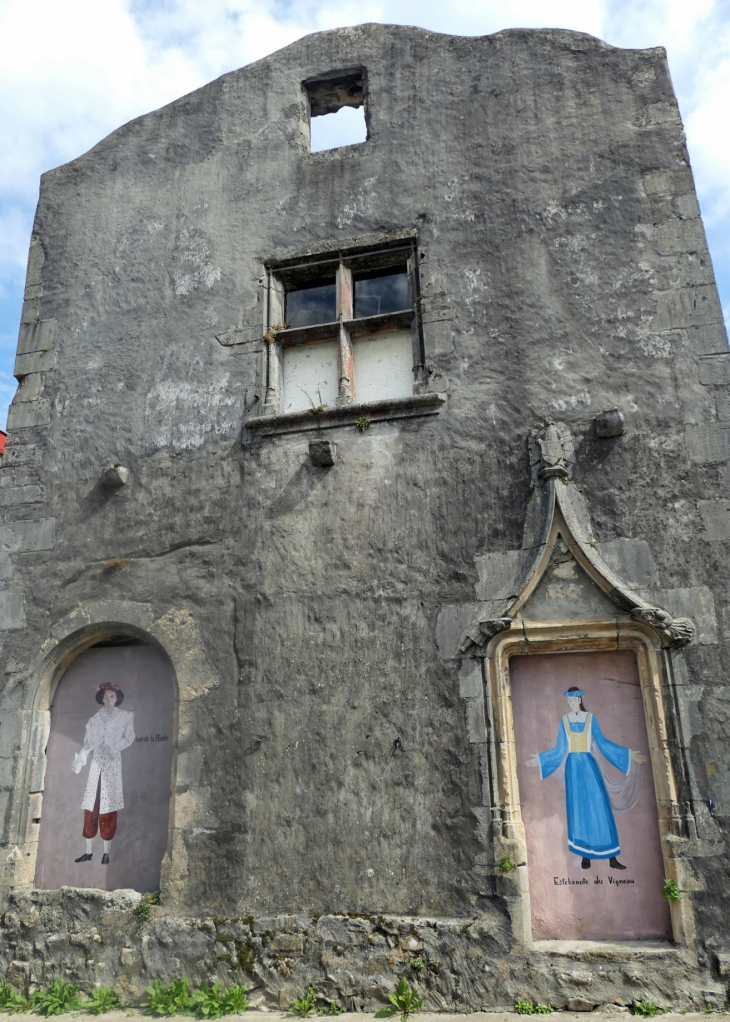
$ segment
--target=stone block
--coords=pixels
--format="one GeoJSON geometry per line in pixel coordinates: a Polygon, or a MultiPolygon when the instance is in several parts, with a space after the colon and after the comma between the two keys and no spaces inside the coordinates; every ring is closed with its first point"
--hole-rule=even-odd
{"type": "Polygon", "coordinates": [[[692,459],[700,464],[710,464],[727,461],[730,457],[730,425],[710,423],[709,424],[685,425],[685,436],[689,455],[692,459]]]}
{"type": "Polygon", "coordinates": [[[730,388],[718,388],[715,392],[715,399],[717,419],[721,422],[726,422],[730,423],[730,388]]]}
{"type": "Polygon", "coordinates": [[[700,217],[700,211],[699,204],[695,195],[692,191],[674,198],[674,204],[678,214],[683,218],[687,219],[700,217]]]}
{"type": "Polygon", "coordinates": [[[478,617],[482,616],[489,617],[496,616],[502,608],[502,603],[494,601],[483,601],[478,603],[471,603],[448,605],[442,608],[438,615],[436,627],[436,642],[440,657],[444,659],[452,659],[459,655],[459,649],[467,630],[473,626],[478,617]]]}
{"type": "Polygon", "coordinates": [[[707,248],[702,222],[698,219],[685,220],[680,218],[658,226],[655,231],[655,237],[659,254],[668,255],[686,252],[704,252],[707,248]]]}
{"type": "Polygon", "coordinates": [[[703,539],[709,542],[720,541],[730,539],[730,500],[717,499],[699,501],[699,508],[704,528],[703,539]]]}
{"type": "Polygon", "coordinates": [[[303,950],[304,939],[302,934],[294,933],[279,933],[274,938],[269,946],[272,952],[291,954],[301,954],[303,950]]]}
{"type": "Polygon", "coordinates": [[[460,668],[459,679],[460,697],[469,699],[480,698],[483,694],[483,682],[481,661],[471,659],[463,662],[460,668]]]}
{"type": "Polygon", "coordinates": [[[46,400],[39,400],[32,403],[19,402],[11,404],[8,414],[7,431],[49,424],[51,417],[51,409],[50,402],[46,400]]]}
{"type": "Polygon", "coordinates": [[[475,561],[479,577],[477,585],[477,596],[483,600],[505,600],[518,591],[519,582],[525,567],[526,555],[523,550],[513,550],[504,552],[491,552],[475,557],[475,561]]]}
{"type": "Polygon", "coordinates": [[[45,257],[44,249],[38,238],[34,236],[31,242],[27,266],[26,281],[26,288],[28,288],[41,283],[41,273],[45,257]]]}
{"type": "Polygon", "coordinates": [[[2,711],[0,714],[0,758],[12,758],[16,751],[18,744],[18,721],[17,714],[13,712],[2,711]]]}
{"type": "Polygon", "coordinates": [[[0,590],[0,630],[14,630],[25,627],[24,601],[23,590],[11,588],[0,590]]]}
{"type": "Polygon", "coordinates": [[[623,580],[632,588],[639,588],[652,585],[655,577],[655,567],[649,544],[644,540],[621,539],[597,544],[596,549],[608,566],[623,580]]]}
{"type": "Polygon", "coordinates": [[[718,353],[701,356],[699,364],[699,378],[701,383],[705,385],[730,385],[730,352],[718,353]]]}
{"type": "Polygon", "coordinates": [[[703,325],[692,331],[693,348],[700,354],[718,353],[723,354],[727,352],[728,346],[727,330],[723,321],[719,321],[714,323],[703,325]]]}
{"type": "Polygon", "coordinates": [[[130,475],[130,470],[122,465],[116,464],[105,468],[101,475],[101,481],[104,486],[111,489],[119,488],[123,486],[128,482],[130,475]]]}
{"type": "Polygon", "coordinates": [[[22,520],[5,524],[0,526],[0,550],[9,553],[18,553],[52,549],[55,543],[55,517],[37,520],[22,520]]]}
{"type": "Polygon", "coordinates": [[[337,449],[337,445],[332,441],[324,439],[310,440],[308,447],[310,460],[313,465],[319,467],[328,467],[335,464],[337,449]]]}
{"type": "Polygon", "coordinates": [[[718,641],[717,624],[713,594],[709,588],[703,587],[681,588],[666,590],[651,590],[651,600],[659,607],[667,611],[675,617],[690,617],[697,627],[697,636],[695,642],[700,645],[715,645],[718,641]]]}
{"type": "Polygon", "coordinates": [[[36,485],[27,485],[23,486],[14,486],[0,487],[0,507],[11,507],[20,505],[38,503],[42,501],[44,497],[44,491],[42,486],[36,485]]]}
{"type": "Polygon", "coordinates": [[[713,284],[699,287],[688,288],[659,292],[656,297],[657,309],[653,330],[658,331],[714,324],[723,324],[723,316],[716,288],[713,284]]]}
{"type": "Polygon", "coordinates": [[[9,438],[6,446],[5,453],[3,457],[3,467],[27,465],[36,465],[40,459],[40,449],[37,445],[27,444],[23,444],[16,442],[16,438],[9,438]]]}
{"type": "Polygon", "coordinates": [[[57,320],[50,319],[21,324],[19,335],[17,351],[19,355],[34,352],[40,352],[54,347],[57,325],[57,320]]]}
{"type": "Polygon", "coordinates": [[[57,349],[52,349],[47,352],[40,351],[17,355],[14,366],[13,375],[17,377],[31,373],[43,372],[51,370],[56,367],[58,354],[57,349]]]}
{"type": "Polygon", "coordinates": [[[601,438],[610,438],[622,435],[624,432],[624,417],[620,410],[616,408],[611,408],[603,410],[595,419],[595,423],[596,435],[601,438]]]}
{"type": "Polygon", "coordinates": [[[9,554],[0,552],[0,582],[8,579],[14,574],[14,567],[12,559],[9,554]]]}
{"type": "Polygon", "coordinates": [[[40,395],[43,389],[44,374],[40,373],[33,373],[22,378],[17,391],[13,399],[13,405],[35,401],[40,395]]]}

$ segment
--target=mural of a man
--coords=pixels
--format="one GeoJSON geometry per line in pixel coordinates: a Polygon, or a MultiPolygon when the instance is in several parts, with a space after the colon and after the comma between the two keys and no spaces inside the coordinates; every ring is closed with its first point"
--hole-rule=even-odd
{"type": "Polygon", "coordinates": [[[538,768],[543,779],[549,776],[565,761],[565,789],[569,850],[581,856],[583,869],[590,868],[592,859],[609,859],[610,868],[620,870],[627,869],[618,859],[620,844],[613,809],[626,812],[636,804],[639,789],[633,764],[646,762],[646,756],[608,740],[603,734],[597,720],[583,705],[584,690],[574,686],[563,693],[567,698],[570,710],[561,718],[556,744],[551,750],[536,754],[525,765],[538,768]],[[627,776],[623,782],[612,782],[605,768],[605,760],[627,776]]]}
{"type": "Polygon", "coordinates": [[[108,682],[99,684],[95,698],[102,708],[87,722],[83,747],[74,757],[72,768],[77,774],[86,764],[89,754],[93,753],[87,785],[81,807],[84,811],[83,836],[86,840],[86,851],[75,862],[86,862],[92,859],[94,838],[99,830],[103,841],[102,865],[108,864],[111,841],[115,835],[117,827],[117,812],[124,807],[122,781],[121,752],[134,743],[133,713],[119,709],[125,695],[118,686],[108,682]]]}

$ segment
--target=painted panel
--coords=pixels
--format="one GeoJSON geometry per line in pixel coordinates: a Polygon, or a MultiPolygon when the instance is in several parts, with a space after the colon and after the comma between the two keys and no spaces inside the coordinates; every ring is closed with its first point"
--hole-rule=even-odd
{"type": "Polygon", "coordinates": [[[52,705],[35,883],[37,888],[54,889],[64,885],[104,889],[132,888],[142,892],[158,889],[161,861],[167,847],[173,747],[174,691],[170,670],[159,653],[147,645],[91,648],[75,659],[58,686],[52,705]]]}
{"type": "Polygon", "coordinates": [[[527,863],[534,939],[576,939],[595,940],[668,939],[671,935],[670,915],[661,893],[664,876],[656,804],[636,658],[632,651],[519,656],[509,660],[520,798],[527,842],[527,863]]]}
{"type": "Polygon", "coordinates": [[[338,391],[337,367],[338,345],[337,341],[322,341],[314,343],[294,345],[284,349],[283,387],[284,391],[284,412],[300,411],[321,406],[331,408],[336,407],[338,391]]]}
{"type": "Polygon", "coordinates": [[[396,330],[380,334],[356,336],[353,340],[353,351],[357,402],[365,402],[396,397],[412,396],[413,392],[413,350],[410,330],[396,330]]]}

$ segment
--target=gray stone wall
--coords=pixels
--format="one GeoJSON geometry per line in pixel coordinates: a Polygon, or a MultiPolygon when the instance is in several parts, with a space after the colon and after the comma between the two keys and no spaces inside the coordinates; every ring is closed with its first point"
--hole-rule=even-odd
{"type": "MultiPolygon", "coordinates": [[[[163,869],[163,922],[109,939],[103,974],[138,991],[176,950],[179,971],[201,975],[216,966],[213,931],[197,919],[256,917],[250,933],[279,930],[262,919],[336,917],[359,937],[312,938],[296,923],[309,958],[281,953],[276,975],[327,979],[338,995],[369,1006],[404,966],[392,950],[404,937],[393,918],[428,917],[429,941],[448,931],[455,957],[434,1004],[505,1004],[527,984],[541,1000],[568,1003],[559,966],[512,947],[508,919],[512,888],[489,858],[483,772],[460,694],[458,646],[436,646],[440,611],[500,598],[489,587],[521,543],[531,484],[526,437],[547,416],[567,422],[576,438],[576,480],[603,554],[641,588],[696,623],[699,639],[675,658],[676,691],[685,708],[696,835],[692,902],[698,932],[693,950],[619,954],[622,998],[657,979],[662,997],[695,1004],[724,995],[718,970],[728,949],[727,810],[729,782],[726,621],[730,434],[728,346],[664,50],[617,50],[581,33],[514,30],[479,39],[439,36],[415,29],[367,26],[312,36],[119,129],[84,156],[43,176],[31,248],[7,451],[0,474],[0,637],[4,687],[0,700],[0,791],[8,912],[0,927],[0,953],[21,970],[66,968],[48,949],[48,935],[83,911],[108,926],[107,895],[29,893],[42,771],[28,769],[30,751],[43,766],[41,716],[55,677],[82,643],[122,628],[158,643],[172,660],[181,692],[171,845],[163,869]],[[326,249],[417,228],[429,387],[448,396],[439,416],[332,430],[339,456],[330,470],[309,463],[307,434],[259,439],[242,427],[260,384],[261,277],[264,260],[326,249]],[[369,140],[361,146],[309,155],[303,79],[354,66],[366,67],[369,140]],[[619,406],[627,423],[623,437],[597,439],[592,420],[606,406],[619,406]],[[126,486],[104,487],[101,472],[117,461],[131,470],[126,486]],[[479,938],[468,944],[462,928],[472,919],[479,938]],[[233,330],[250,344],[220,343],[233,330]],[[479,986],[467,978],[479,958],[479,986]]],[[[279,997],[271,968],[249,981],[279,997]]]]}

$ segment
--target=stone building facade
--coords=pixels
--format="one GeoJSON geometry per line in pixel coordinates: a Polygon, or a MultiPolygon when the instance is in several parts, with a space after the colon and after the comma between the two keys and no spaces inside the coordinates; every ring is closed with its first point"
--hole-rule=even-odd
{"type": "Polygon", "coordinates": [[[372,1011],[403,974],[415,978],[430,1008],[505,1006],[519,997],[582,1007],[648,996],[659,1003],[725,1005],[730,957],[727,823],[730,801],[727,556],[730,537],[730,362],[720,306],[664,50],[620,50],[577,32],[516,30],[476,39],[372,25],[313,35],[120,128],[82,157],[43,176],[32,240],[0,494],[2,966],[13,983],[43,983],[60,974],[90,987],[108,982],[133,1001],[156,976],[245,982],[252,1004],[285,1004],[312,982],[321,998],[372,1011]],[[510,687],[511,656],[629,651],[638,665],[664,877],[675,891],[668,940],[535,940],[530,926],[531,868],[521,810],[510,687]],[[55,702],[73,665],[90,651],[122,649],[145,644],[172,675],[175,693],[170,807],[158,905],[146,923],[135,911],[141,892],[38,883],[55,702]],[[365,109],[366,142],[311,153],[309,120],[345,106],[365,109]]]}

